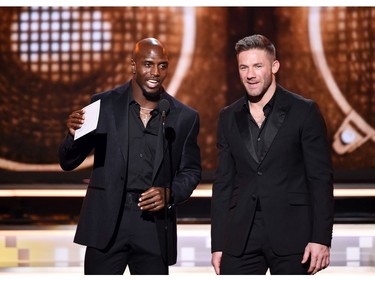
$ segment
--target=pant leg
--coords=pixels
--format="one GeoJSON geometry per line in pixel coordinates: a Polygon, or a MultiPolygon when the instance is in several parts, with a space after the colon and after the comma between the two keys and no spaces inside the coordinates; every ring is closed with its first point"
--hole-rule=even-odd
{"type": "Polygon", "coordinates": [[[153,215],[151,213],[141,211],[138,206],[138,198],[132,194],[127,194],[125,205],[122,214],[117,232],[107,250],[99,250],[87,246],[85,258],[85,274],[104,274],[111,275],[124,273],[127,266],[129,266],[129,270],[131,274],[167,274],[167,268],[162,257],[157,231],[153,215]]]}
{"type": "Polygon", "coordinates": [[[273,275],[304,275],[308,274],[307,271],[309,267],[309,262],[302,264],[301,263],[303,257],[303,253],[283,256],[276,255],[270,248],[265,250],[270,269],[270,273],[273,275]]]}
{"type": "Polygon", "coordinates": [[[87,247],[86,250],[84,264],[84,275],[121,275],[125,272],[127,261],[128,252],[121,247],[117,247],[115,243],[109,250],[101,250],[91,247],[87,247]]]}
{"type": "Polygon", "coordinates": [[[238,257],[231,256],[227,254],[223,253],[223,255],[220,268],[221,274],[253,274],[258,275],[265,274],[269,268],[271,274],[280,275],[285,274],[292,275],[296,274],[303,275],[307,274],[309,264],[300,264],[303,256],[303,249],[301,249],[301,253],[292,255],[280,256],[273,252],[264,223],[262,215],[262,211],[256,211],[244,254],[238,257]]]}
{"type": "Polygon", "coordinates": [[[127,230],[131,233],[129,244],[131,250],[128,262],[130,273],[136,275],[140,274],[145,275],[151,274],[154,275],[163,275],[168,274],[168,268],[163,259],[156,225],[155,224],[154,216],[147,212],[136,211],[131,214],[133,217],[132,221],[137,222],[128,226],[132,229],[127,230]]]}
{"type": "Polygon", "coordinates": [[[247,243],[246,248],[241,256],[233,256],[228,254],[224,252],[222,258],[220,266],[220,273],[223,275],[229,274],[232,275],[240,274],[241,275],[263,275],[267,273],[268,267],[263,251],[264,237],[264,227],[262,219],[259,211],[257,211],[254,217],[252,226],[247,243]]]}
{"type": "MultiPolygon", "coordinates": [[[[293,275],[297,274],[299,275],[303,275],[307,274],[308,265],[301,263],[303,256],[303,249],[301,249],[301,253],[294,254],[281,256],[276,254],[271,248],[271,244],[268,237],[269,237],[264,224],[262,216],[262,212],[257,212],[257,219],[261,227],[263,233],[262,236],[262,251],[264,256],[271,275],[293,275]]],[[[294,241],[289,241],[292,243],[294,241]]]]}
{"type": "Polygon", "coordinates": [[[225,253],[223,253],[221,262],[220,267],[220,274],[223,275],[265,275],[267,271],[267,265],[264,258],[262,254],[254,252],[255,253],[244,254],[238,257],[229,255],[225,253]]]}

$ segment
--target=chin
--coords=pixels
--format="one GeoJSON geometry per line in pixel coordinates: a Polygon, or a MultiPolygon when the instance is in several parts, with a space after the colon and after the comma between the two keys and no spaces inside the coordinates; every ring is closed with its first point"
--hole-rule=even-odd
{"type": "Polygon", "coordinates": [[[143,94],[146,99],[152,101],[159,101],[160,99],[161,89],[159,88],[160,89],[156,89],[151,92],[149,91],[144,90],[146,89],[141,89],[143,90],[143,94]]]}

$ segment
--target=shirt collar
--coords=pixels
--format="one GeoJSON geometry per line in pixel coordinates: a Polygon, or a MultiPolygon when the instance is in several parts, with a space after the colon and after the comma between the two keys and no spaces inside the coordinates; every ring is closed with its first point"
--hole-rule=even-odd
{"type": "MultiPolygon", "coordinates": [[[[263,110],[266,116],[270,113],[274,105],[275,101],[276,91],[268,103],[264,106],[263,110]]],[[[246,96],[243,103],[243,110],[244,110],[249,113],[250,112],[248,100],[247,95],[246,96]]]]}

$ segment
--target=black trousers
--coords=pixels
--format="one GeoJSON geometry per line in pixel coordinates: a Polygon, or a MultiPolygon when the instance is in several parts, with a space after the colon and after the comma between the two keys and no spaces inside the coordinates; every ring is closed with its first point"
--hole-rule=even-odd
{"type": "Polygon", "coordinates": [[[309,263],[301,264],[304,253],[284,256],[277,255],[272,251],[262,217],[262,211],[256,211],[252,227],[244,254],[240,256],[235,256],[229,255],[224,252],[222,258],[220,266],[220,274],[225,275],[265,275],[269,269],[270,274],[286,274],[291,275],[296,274],[303,275],[307,274],[309,263]]]}
{"type": "Polygon", "coordinates": [[[84,267],[85,274],[90,275],[92,274],[119,275],[123,274],[128,266],[131,274],[137,275],[145,275],[150,274],[155,275],[168,274],[167,267],[162,259],[160,245],[158,238],[155,222],[152,214],[146,212],[142,212],[137,205],[138,201],[138,197],[134,194],[127,193],[127,198],[117,234],[113,241],[108,249],[102,250],[90,247],[86,248],[84,267]]]}

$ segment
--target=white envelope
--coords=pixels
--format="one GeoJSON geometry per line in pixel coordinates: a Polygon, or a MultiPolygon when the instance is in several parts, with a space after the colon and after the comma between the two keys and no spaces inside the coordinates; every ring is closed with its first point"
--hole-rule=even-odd
{"type": "Polygon", "coordinates": [[[84,106],[85,114],[85,119],[84,123],[81,128],[76,130],[75,132],[74,139],[75,140],[79,138],[96,129],[98,122],[99,115],[100,109],[100,100],[95,101],[97,102],[92,103],[85,107],[84,106]]]}

